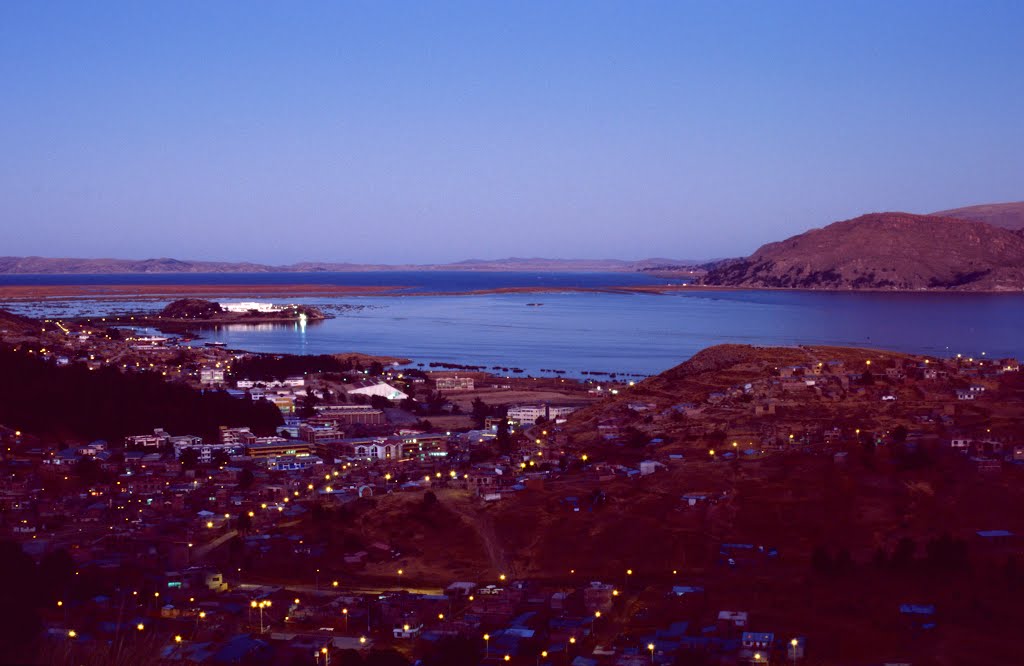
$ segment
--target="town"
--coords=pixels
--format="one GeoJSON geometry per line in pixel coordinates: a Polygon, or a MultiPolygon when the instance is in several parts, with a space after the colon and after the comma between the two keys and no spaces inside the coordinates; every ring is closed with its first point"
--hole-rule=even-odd
{"type": "MultiPolygon", "coordinates": [[[[475,370],[439,370],[386,357],[276,357],[183,342],[174,336],[140,335],[120,321],[36,321],[5,314],[0,322],[5,387],[0,422],[5,592],[25,604],[5,641],[49,654],[54,662],[198,664],[539,664],[579,666],[665,664],[819,664],[858,650],[799,610],[773,608],[772,586],[793,581],[822,595],[871,562],[897,578],[930,566],[952,580],[970,556],[976,570],[1002,571],[1017,586],[1020,520],[1015,511],[1024,454],[1020,428],[1024,391],[1016,359],[979,356],[921,357],[866,349],[713,347],[673,370],[643,381],[518,377],[475,370]],[[213,416],[199,421],[168,404],[165,421],[129,431],[139,415],[110,404],[92,417],[65,403],[29,403],[33,375],[77,391],[67,402],[91,404],[93,390],[135,378],[178,388],[215,404],[213,416]],[[970,493],[1002,493],[1005,503],[971,525],[941,511],[922,519],[915,506],[941,503],[942,475],[972,478],[970,493]],[[854,503],[862,482],[898,495],[899,515],[854,503]],[[108,438],[83,437],[100,427],[108,438]]],[[[886,591],[908,594],[877,611],[891,620],[880,645],[862,647],[864,663],[928,653],[930,635],[958,641],[948,594],[919,597],[926,585],[885,581],[886,591]]]]}

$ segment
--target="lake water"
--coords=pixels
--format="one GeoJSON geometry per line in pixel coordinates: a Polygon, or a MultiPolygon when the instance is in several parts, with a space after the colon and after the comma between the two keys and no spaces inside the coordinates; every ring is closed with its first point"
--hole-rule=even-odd
{"type": "Polygon", "coordinates": [[[404,293],[441,292],[453,292],[514,287],[592,287],[667,284],[667,280],[642,273],[562,272],[535,273],[508,271],[430,271],[315,272],[309,273],[213,273],[69,274],[37,275],[0,274],[0,285],[209,285],[234,284],[257,285],[337,285],[383,287],[402,286],[404,293]]]}
{"type": "MultiPolygon", "coordinates": [[[[556,368],[574,376],[585,371],[651,374],[670,368],[707,346],[728,342],[768,345],[818,344],[864,346],[944,356],[957,354],[1024,357],[1024,294],[848,293],[739,291],[696,291],[663,295],[566,292],[554,293],[317,298],[297,300],[337,312],[336,318],[308,326],[231,326],[203,332],[203,340],[220,340],[232,348],[281,353],[312,354],[356,351],[365,353],[404,356],[419,362],[439,361],[472,365],[518,367],[537,375],[556,368]],[[347,312],[340,305],[365,306],[347,312]]],[[[648,276],[628,274],[389,273],[263,275],[287,282],[309,284],[312,276],[341,281],[328,284],[406,284],[414,291],[460,291],[512,286],[601,286],[660,282],[648,276]]],[[[164,303],[151,301],[66,299],[42,304],[12,303],[5,307],[34,315],[159,309],[164,303]]],[[[219,275],[216,282],[252,283],[235,275],[219,275]]],[[[210,276],[188,276],[198,283],[212,283],[210,276]]],[[[169,276],[89,276],[103,279],[169,276]]],[[[179,275],[168,283],[182,283],[179,275]]]]}

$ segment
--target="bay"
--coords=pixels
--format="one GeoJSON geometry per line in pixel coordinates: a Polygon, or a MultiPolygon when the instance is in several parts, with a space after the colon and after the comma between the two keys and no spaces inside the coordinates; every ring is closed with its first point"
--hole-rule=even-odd
{"type": "MultiPolygon", "coordinates": [[[[1024,294],[791,292],[777,291],[692,291],[662,295],[593,292],[511,293],[466,295],[411,295],[418,292],[454,292],[507,287],[594,287],[665,282],[645,275],[612,273],[478,273],[453,271],[442,273],[260,274],[284,284],[309,284],[313,275],[334,284],[408,285],[410,295],[293,299],[337,314],[333,319],[303,327],[296,325],[229,326],[201,331],[201,341],[222,341],[232,348],[275,353],[312,354],[354,352],[408,357],[419,363],[441,362],[520,369],[538,376],[559,369],[575,377],[585,371],[648,375],[668,369],[708,346],[723,343],[766,345],[830,345],[870,347],[941,356],[1024,356],[1024,294]]],[[[0,305],[26,314],[63,316],[158,309],[168,300],[99,299],[79,298],[27,303],[13,302],[0,305]]],[[[195,284],[247,283],[236,274],[195,277],[195,284]]],[[[93,279],[136,279],[140,276],[89,276],[93,279]]],[[[182,284],[180,276],[175,276],[165,284],[182,284]]]]}

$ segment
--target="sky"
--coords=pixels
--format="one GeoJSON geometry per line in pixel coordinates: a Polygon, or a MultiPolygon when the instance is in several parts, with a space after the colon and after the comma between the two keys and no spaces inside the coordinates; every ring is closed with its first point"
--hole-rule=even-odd
{"type": "Polygon", "coordinates": [[[278,263],[301,261],[424,263],[515,256],[578,258],[710,258],[746,255],[762,244],[874,210],[926,211],[1024,198],[1024,2],[898,1],[801,2],[491,1],[456,2],[102,1],[87,2],[0,2],[0,254],[132,258],[164,257],[278,263]]]}

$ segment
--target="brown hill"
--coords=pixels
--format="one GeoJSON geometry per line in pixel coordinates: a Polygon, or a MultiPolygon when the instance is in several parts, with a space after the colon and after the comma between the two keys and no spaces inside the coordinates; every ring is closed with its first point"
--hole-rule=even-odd
{"type": "MultiPolygon", "coordinates": [[[[457,488],[431,487],[436,503],[417,491],[378,494],[342,521],[304,522],[302,536],[329,544],[382,541],[403,554],[397,561],[369,563],[363,569],[338,575],[376,585],[444,585],[457,578],[498,584],[501,574],[565,590],[599,580],[616,585],[620,600],[593,626],[605,636],[650,634],[657,627],[681,620],[705,627],[724,608],[741,608],[778,636],[806,635],[817,665],[879,663],[895,652],[916,663],[1001,663],[1018,649],[1009,636],[1020,583],[1006,584],[1007,552],[981,542],[975,530],[992,525],[1020,534],[1024,521],[1020,510],[1023,471],[1005,464],[1001,473],[979,473],[967,457],[947,450],[924,428],[910,424],[914,414],[931,413],[946,394],[922,402],[920,388],[878,374],[869,388],[857,385],[838,402],[809,388],[781,399],[777,411],[757,417],[753,405],[738,397],[730,404],[706,404],[699,415],[682,415],[670,408],[686,402],[707,402],[708,393],[761,380],[757,392],[777,379],[777,370],[796,363],[807,368],[837,360],[846,369],[891,367],[897,359],[912,365],[925,359],[886,351],[815,346],[785,348],[721,345],[704,350],[685,363],[573,414],[563,428],[567,437],[564,450],[549,443],[536,461],[564,457],[544,478],[491,503],[457,488]],[[720,435],[820,432],[835,427],[844,433],[839,443],[799,443],[771,452],[719,460],[705,448],[720,435]],[[943,624],[943,642],[922,641],[908,624],[899,623],[899,605],[920,599],[941,609],[942,616],[970,620],[943,624]],[[881,437],[896,422],[909,425],[919,458],[911,466],[894,440],[866,451],[856,427],[881,437]],[[968,542],[969,567],[942,567],[928,557],[943,533],[968,542]],[[605,439],[597,429],[601,424],[618,423],[664,440],[641,446],[605,439]],[[724,556],[726,543],[778,547],[779,557],[749,556],[731,564],[724,556]],[[641,460],[657,460],[666,466],[639,478],[613,472],[611,462],[637,468],[641,460]],[[673,585],[700,585],[708,593],[702,598],[679,599],[665,593],[673,585]],[[903,563],[895,554],[902,540],[914,547],[914,559],[903,563]],[[821,569],[819,553],[850,563],[821,569]],[[683,495],[707,495],[716,498],[691,506],[683,495]],[[898,392],[899,401],[880,403],[879,393],[898,392]],[[977,618],[978,599],[984,600],[988,614],[977,618]],[[837,463],[833,452],[848,453],[837,463]]],[[[1019,424],[1024,377],[1007,376],[989,390],[995,397],[957,409],[984,424],[1019,424]]],[[[298,569],[261,558],[256,565],[270,578],[298,569]]],[[[302,567],[335,566],[336,557],[302,567]]]]}
{"type": "Polygon", "coordinates": [[[809,231],[782,241],[764,245],[748,258],[719,262],[701,282],[707,285],[758,288],[925,290],[1006,291],[1024,289],[1024,235],[988,224],[951,218],[891,212],[870,214],[809,231]]]}
{"type": "Polygon", "coordinates": [[[1015,230],[1024,229],[1024,201],[996,204],[987,204],[971,206],[937,212],[932,215],[986,223],[995,226],[1015,230]]]}
{"type": "Polygon", "coordinates": [[[179,318],[208,319],[222,314],[223,310],[218,303],[201,299],[187,298],[183,298],[174,301],[170,303],[160,312],[160,316],[174,319],[179,318]]]}
{"type": "Polygon", "coordinates": [[[40,326],[40,322],[35,320],[0,309],[0,334],[5,332],[14,333],[22,333],[32,331],[36,331],[40,326]]]}

